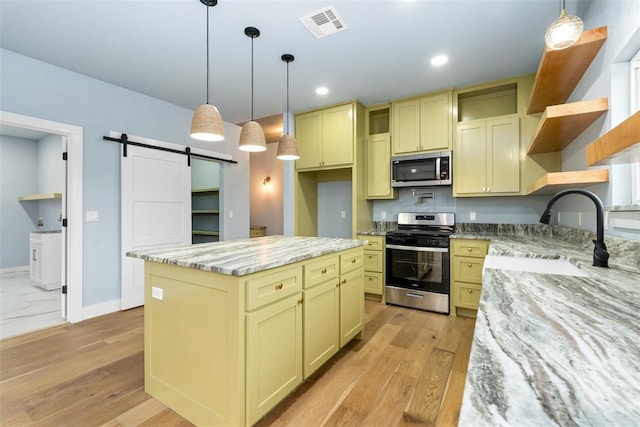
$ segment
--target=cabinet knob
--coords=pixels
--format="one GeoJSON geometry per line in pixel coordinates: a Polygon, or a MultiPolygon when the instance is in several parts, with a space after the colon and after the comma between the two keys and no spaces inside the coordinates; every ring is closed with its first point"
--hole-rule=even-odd
{"type": "Polygon", "coordinates": [[[281,290],[283,288],[283,284],[281,283],[280,283],[276,285],[275,288],[277,290],[281,290]]]}
{"type": "Polygon", "coordinates": [[[323,270],[322,268],[321,274],[326,274],[327,270],[325,267],[323,270]]]}
{"type": "Polygon", "coordinates": [[[469,263],[467,264],[470,269],[472,267],[472,263],[469,263]]]}
{"type": "Polygon", "coordinates": [[[467,252],[472,252],[472,248],[470,247],[466,249],[469,251],[467,252]]]}
{"type": "Polygon", "coordinates": [[[372,257],[373,256],[369,255],[368,258],[371,259],[372,257]]]}
{"type": "Polygon", "coordinates": [[[357,260],[356,259],[352,259],[351,263],[353,264],[357,262],[357,260]]]}
{"type": "Polygon", "coordinates": [[[473,291],[472,289],[468,289],[467,292],[471,294],[473,291]]]}
{"type": "Polygon", "coordinates": [[[346,285],[346,279],[343,279],[341,283],[344,285],[345,283],[346,285]]]}
{"type": "Polygon", "coordinates": [[[304,302],[304,298],[301,298],[301,299],[296,302],[299,304],[299,305],[303,303],[304,302]]]}

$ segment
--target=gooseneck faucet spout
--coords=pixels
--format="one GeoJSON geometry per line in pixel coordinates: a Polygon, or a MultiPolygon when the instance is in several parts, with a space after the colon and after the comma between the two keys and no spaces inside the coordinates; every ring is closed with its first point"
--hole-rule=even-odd
{"type": "Polygon", "coordinates": [[[593,240],[594,245],[593,266],[602,267],[608,267],[608,261],[609,255],[604,240],[604,209],[603,204],[599,197],[591,191],[579,189],[569,189],[567,190],[561,191],[554,195],[547,205],[547,206],[540,219],[540,223],[549,224],[551,216],[551,209],[555,202],[562,197],[568,194],[581,194],[591,199],[594,203],[596,207],[596,240],[593,240]]]}

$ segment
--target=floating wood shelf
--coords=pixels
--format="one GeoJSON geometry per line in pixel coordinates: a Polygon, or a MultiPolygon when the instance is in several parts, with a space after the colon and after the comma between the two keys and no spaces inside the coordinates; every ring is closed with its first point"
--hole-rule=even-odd
{"type": "Polygon", "coordinates": [[[528,195],[552,194],[558,191],[571,188],[579,188],[600,183],[605,183],[609,181],[609,173],[608,169],[596,169],[592,170],[575,171],[559,172],[554,172],[545,174],[527,189],[528,195]]]}
{"type": "Polygon", "coordinates": [[[35,194],[31,195],[19,196],[18,199],[20,201],[47,200],[52,199],[61,199],[62,197],[62,193],[44,193],[42,194],[35,194]]]}
{"type": "Polygon", "coordinates": [[[608,110],[608,98],[599,98],[601,99],[590,100],[558,105],[548,106],[541,118],[536,132],[527,152],[529,154],[534,154],[560,151],[568,145],[598,118],[608,110]]]}
{"type": "Polygon", "coordinates": [[[549,105],[563,104],[569,97],[606,40],[608,27],[604,26],[583,32],[581,37],[574,45],[562,50],[552,50],[546,47],[543,53],[535,79],[529,104],[527,114],[533,114],[542,112],[549,105]]]}
{"type": "Polygon", "coordinates": [[[197,230],[192,230],[192,235],[196,235],[213,236],[219,236],[219,231],[215,231],[197,230]]]}
{"type": "Polygon", "coordinates": [[[194,189],[190,192],[192,192],[192,194],[205,193],[217,193],[219,192],[219,188],[203,188],[201,189],[194,189]]]}
{"type": "Polygon", "coordinates": [[[586,148],[586,162],[588,166],[617,163],[627,163],[640,161],[640,110],[590,144],[586,148]]]}

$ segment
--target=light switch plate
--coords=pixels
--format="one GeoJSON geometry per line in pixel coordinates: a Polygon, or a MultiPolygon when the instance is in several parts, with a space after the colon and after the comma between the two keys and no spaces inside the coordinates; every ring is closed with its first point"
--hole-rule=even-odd
{"type": "Polygon", "coordinates": [[[476,213],[475,211],[471,211],[469,215],[470,222],[471,221],[475,221],[476,219],[476,213]]]}
{"type": "Polygon", "coordinates": [[[152,286],[152,298],[160,300],[163,300],[163,289],[158,287],[152,286]]]}
{"type": "Polygon", "coordinates": [[[381,219],[384,220],[386,219],[386,212],[384,211],[382,212],[381,213],[381,219]]]}
{"type": "Polygon", "coordinates": [[[86,221],[91,222],[95,221],[99,221],[99,212],[97,211],[87,211],[86,214],[86,221]]]}

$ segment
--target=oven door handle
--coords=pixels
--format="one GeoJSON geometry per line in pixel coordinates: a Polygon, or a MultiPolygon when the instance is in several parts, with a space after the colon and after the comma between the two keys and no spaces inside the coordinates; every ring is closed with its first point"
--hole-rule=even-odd
{"type": "Polygon", "coordinates": [[[409,246],[389,244],[385,244],[387,249],[395,249],[412,251],[421,252],[439,252],[444,253],[449,251],[449,248],[422,247],[414,246],[409,246]]]}

